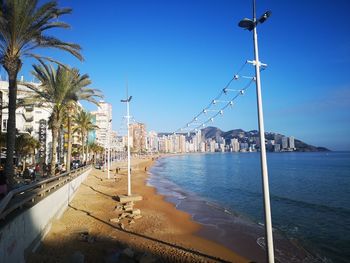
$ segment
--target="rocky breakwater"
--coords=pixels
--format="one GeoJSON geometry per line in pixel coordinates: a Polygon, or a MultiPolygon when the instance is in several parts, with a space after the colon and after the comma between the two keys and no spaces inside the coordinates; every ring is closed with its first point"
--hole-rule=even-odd
{"type": "Polygon", "coordinates": [[[116,196],[114,199],[118,202],[116,206],[114,211],[117,213],[117,217],[109,219],[111,223],[114,223],[119,225],[119,226],[122,230],[126,230],[126,226],[135,223],[135,220],[142,219],[141,210],[134,207],[135,203],[135,202],[140,201],[142,200],[142,196],[135,195],[131,196],[127,196],[121,195],[120,196],[116,196]]]}

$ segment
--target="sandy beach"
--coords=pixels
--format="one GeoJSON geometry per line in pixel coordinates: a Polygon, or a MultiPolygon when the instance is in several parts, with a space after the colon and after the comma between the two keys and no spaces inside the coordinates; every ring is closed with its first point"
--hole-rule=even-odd
{"type": "Polygon", "coordinates": [[[154,188],[146,185],[147,171],[154,161],[150,159],[133,159],[132,164],[132,193],[141,195],[144,199],[135,203],[135,208],[140,209],[142,218],[136,219],[130,224],[128,220],[123,220],[123,226],[110,220],[118,217],[119,212],[115,209],[118,204],[114,196],[127,193],[127,182],[126,169],[122,169],[119,173],[115,175],[115,167],[125,167],[126,163],[115,163],[110,171],[111,179],[107,179],[107,171],[93,169],[88,177],[78,190],[76,195],[66,211],[60,219],[53,222],[51,229],[35,253],[30,253],[27,258],[27,262],[250,262],[249,260],[235,253],[231,250],[221,245],[196,234],[200,231],[201,226],[192,220],[190,215],[175,208],[173,204],[165,201],[163,196],[157,194],[154,188]]]}

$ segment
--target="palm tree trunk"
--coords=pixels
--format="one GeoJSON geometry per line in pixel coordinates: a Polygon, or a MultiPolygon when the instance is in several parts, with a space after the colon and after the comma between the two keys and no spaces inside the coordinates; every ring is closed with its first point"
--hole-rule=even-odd
{"type": "Polygon", "coordinates": [[[88,139],[85,141],[87,141],[86,144],[86,162],[90,161],[89,160],[88,156],[89,154],[89,150],[88,139]]]}
{"type": "Polygon", "coordinates": [[[67,151],[66,169],[67,172],[70,172],[71,157],[72,147],[72,135],[71,118],[71,113],[69,108],[68,110],[68,116],[67,120],[68,132],[67,151]]]}
{"type": "Polygon", "coordinates": [[[57,155],[57,139],[59,126],[56,124],[52,124],[52,147],[51,151],[52,153],[51,166],[51,170],[50,172],[53,177],[55,174],[55,170],[57,155]]]}
{"type": "Polygon", "coordinates": [[[83,133],[82,136],[82,150],[83,160],[82,160],[84,163],[85,159],[85,154],[84,156],[85,152],[85,137],[83,133]]]}
{"type": "Polygon", "coordinates": [[[6,65],[4,66],[8,74],[9,80],[9,89],[8,120],[7,124],[6,145],[7,145],[6,154],[5,173],[8,179],[10,186],[14,186],[16,184],[16,180],[14,178],[14,170],[13,161],[15,148],[16,132],[16,113],[17,91],[17,75],[19,70],[21,66],[21,60],[16,61],[16,66],[12,68],[7,67],[6,65]]]}
{"type": "Polygon", "coordinates": [[[35,149],[33,149],[32,156],[32,162],[35,166],[36,165],[35,154],[35,149]]]}

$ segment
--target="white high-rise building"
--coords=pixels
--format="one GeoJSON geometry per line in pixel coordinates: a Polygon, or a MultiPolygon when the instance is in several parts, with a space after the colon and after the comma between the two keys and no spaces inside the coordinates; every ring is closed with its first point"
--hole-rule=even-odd
{"type": "Polygon", "coordinates": [[[97,111],[91,112],[95,117],[96,119],[96,123],[95,123],[98,128],[96,130],[96,143],[102,146],[103,147],[107,147],[110,142],[111,144],[111,139],[110,137],[108,141],[108,136],[111,136],[112,128],[112,105],[106,102],[102,101],[98,102],[98,107],[97,111]]]}
{"type": "Polygon", "coordinates": [[[233,138],[232,140],[231,138],[231,143],[233,153],[234,152],[239,152],[240,148],[240,145],[237,138],[233,138]]]}
{"type": "Polygon", "coordinates": [[[159,151],[158,146],[158,136],[156,132],[154,131],[150,131],[147,136],[146,144],[146,148],[148,152],[157,152],[159,151]]]}
{"type": "Polygon", "coordinates": [[[287,149],[288,147],[288,137],[283,136],[282,138],[282,142],[281,143],[282,149],[287,149]]]}
{"type": "Polygon", "coordinates": [[[295,149],[295,142],[294,137],[290,136],[292,137],[288,137],[289,143],[289,148],[291,149],[295,149]]]}
{"type": "MultiPolygon", "coordinates": [[[[49,118],[51,114],[51,109],[48,107],[39,107],[32,105],[22,107],[18,107],[16,110],[16,128],[19,133],[28,133],[40,142],[40,147],[36,156],[36,162],[41,161],[49,162],[51,158],[50,154],[52,145],[52,134],[49,128],[48,123],[49,118]]],[[[0,129],[3,133],[7,132],[8,108],[6,107],[8,104],[8,81],[0,81],[0,129]]],[[[33,96],[37,94],[30,89],[25,86],[18,84],[17,87],[17,98],[20,99],[33,96]]],[[[32,83],[30,84],[38,86],[38,83],[32,83]]]]}

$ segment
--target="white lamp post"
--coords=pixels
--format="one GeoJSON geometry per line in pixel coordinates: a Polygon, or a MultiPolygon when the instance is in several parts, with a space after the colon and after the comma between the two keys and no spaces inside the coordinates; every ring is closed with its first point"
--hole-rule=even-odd
{"type": "Polygon", "coordinates": [[[253,36],[255,59],[253,62],[254,66],[255,64],[256,80],[257,106],[258,110],[259,135],[260,139],[260,154],[262,175],[263,191],[264,200],[265,222],[265,229],[267,256],[267,261],[270,263],[274,263],[274,249],[273,240],[272,225],[271,214],[270,199],[269,188],[268,173],[266,156],[264,122],[263,117],[262,98],[261,93],[260,70],[261,63],[259,60],[258,48],[257,31],[256,27],[260,23],[265,22],[267,18],[271,15],[270,11],[265,12],[257,21],[256,16],[256,11],[255,0],[253,0],[253,20],[245,18],[239,22],[239,26],[250,31],[254,30],[253,31],[253,36]]]}
{"type": "Polygon", "coordinates": [[[130,196],[131,196],[131,174],[130,153],[130,138],[129,129],[130,119],[129,108],[129,104],[132,98],[132,96],[128,97],[127,95],[127,99],[120,101],[126,103],[127,107],[127,117],[126,115],[127,121],[127,156],[128,162],[127,166],[128,174],[128,188],[127,195],[130,196]]]}
{"type": "Polygon", "coordinates": [[[111,158],[110,153],[110,124],[112,120],[111,118],[108,123],[107,136],[108,137],[107,140],[108,145],[107,148],[107,176],[109,180],[110,178],[110,156],[111,158]]]}

